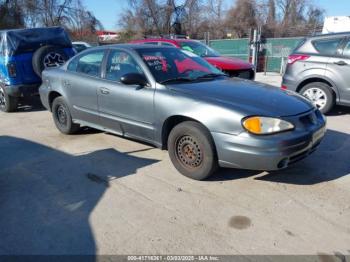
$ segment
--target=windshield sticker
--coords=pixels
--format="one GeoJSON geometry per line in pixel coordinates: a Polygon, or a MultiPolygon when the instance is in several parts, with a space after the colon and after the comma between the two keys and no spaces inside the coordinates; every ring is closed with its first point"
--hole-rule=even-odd
{"type": "Polygon", "coordinates": [[[143,56],[144,61],[145,60],[149,67],[153,67],[155,70],[160,71],[167,72],[167,63],[165,59],[165,57],[161,56],[150,56],[146,55],[148,56],[143,56]]]}
{"type": "Polygon", "coordinates": [[[159,56],[145,55],[144,54],[143,59],[146,61],[159,60],[163,60],[166,58],[162,56],[159,56]]]}

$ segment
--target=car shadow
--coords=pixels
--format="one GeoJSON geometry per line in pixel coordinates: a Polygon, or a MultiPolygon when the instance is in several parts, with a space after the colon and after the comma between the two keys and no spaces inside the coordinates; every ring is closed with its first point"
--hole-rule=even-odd
{"type": "Polygon", "coordinates": [[[350,163],[349,159],[350,141],[350,135],[332,130],[328,130],[319,148],[311,155],[307,158],[286,169],[276,171],[264,172],[247,170],[231,169],[224,169],[220,171],[212,177],[207,180],[210,181],[221,181],[238,179],[250,177],[254,177],[255,180],[266,181],[299,185],[311,185],[334,180],[350,174],[350,163]]]}
{"type": "Polygon", "coordinates": [[[17,112],[30,112],[45,111],[46,109],[42,104],[39,96],[35,95],[36,96],[32,96],[23,98],[20,99],[18,107],[16,111],[17,112]]]}
{"type": "Polygon", "coordinates": [[[111,185],[113,180],[125,177],[136,173],[137,169],[156,163],[159,160],[147,159],[138,157],[119,152],[113,149],[108,149],[77,156],[71,155],[27,140],[6,136],[0,136],[0,255],[72,255],[80,254],[93,256],[84,257],[84,261],[95,261],[96,247],[94,236],[89,221],[90,214],[101,198],[111,185]]]}

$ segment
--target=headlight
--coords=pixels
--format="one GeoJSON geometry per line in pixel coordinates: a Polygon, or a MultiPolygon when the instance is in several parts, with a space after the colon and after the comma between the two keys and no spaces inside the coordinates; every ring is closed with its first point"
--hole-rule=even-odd
{"type": "Polygon", "coordinates": [[[284,120],[276,118],[253,116],[254,117],[249,117],[243,120],[242,124],[245,129],[250,132],[254,134],[263,135],[276,133],[285,131],[290,130],[294,128],[294,125],[284,120]]]}

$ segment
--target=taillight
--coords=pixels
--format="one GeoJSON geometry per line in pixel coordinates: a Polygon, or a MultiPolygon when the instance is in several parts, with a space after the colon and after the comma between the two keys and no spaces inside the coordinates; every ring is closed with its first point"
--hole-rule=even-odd
{"type": "Polygon", "coordinates": [[[288,89],[287,86],[283,85],[281,85],[281,89],[283,90],[287,90],[288,89]]]}
{"type": "Polygon", "coordinates": [[[16,78],[16,67],[15,63],[10,62],[10,63],[7,64],[9,75],[9,76],[14,78],[15,76],[16,78]]]}
{"type": "Polygon", "coordinates": [[[297,61],[307,60],[310,56],[308,55],[302,55],[296,54],[294,55],[289,55],[288,58],[288,64],[292,64],[296,62],[297,61]]]}

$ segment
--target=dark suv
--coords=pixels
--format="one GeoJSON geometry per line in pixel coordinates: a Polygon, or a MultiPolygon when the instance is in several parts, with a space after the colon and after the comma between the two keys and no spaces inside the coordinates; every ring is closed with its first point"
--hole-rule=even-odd
{"type": "Polygon", "coordinates": [[[322,35],[305,39],[299,45],[288,58],[287,68],[283,77],[282,88],[295,91],[310,99],[324,113],[328,113],[335,104],[350,106],[350,32],[342,33],[322,35]]]}
{"type": "Polygon", "coordinates": [[[59,27],[47,28],[17,29],[0,31],[0,110],[6,112],[16,111],[20,98],[38,93],[38,89],[41,83],[41,73],[46,68],[59,66],[75,54],[71,41],[64,29],[59,27]]]}

